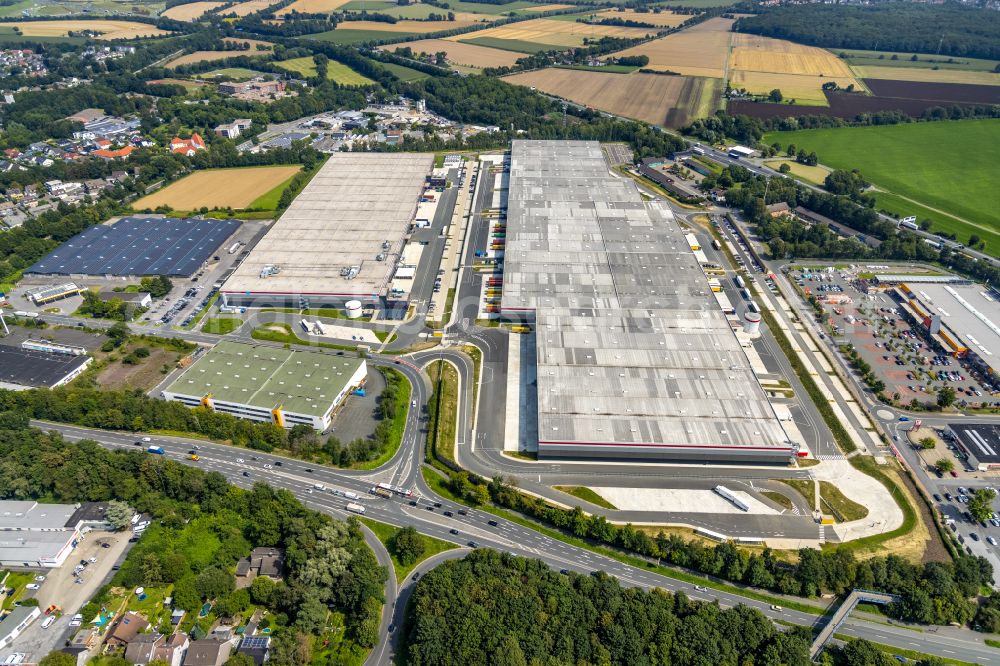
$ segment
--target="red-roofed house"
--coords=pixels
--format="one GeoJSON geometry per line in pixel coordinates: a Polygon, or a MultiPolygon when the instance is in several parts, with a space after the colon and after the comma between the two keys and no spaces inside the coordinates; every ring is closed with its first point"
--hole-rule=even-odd
{"type": "Polygon", "coordinates": [[[105,149],[93,151],[92,155],[107,159],[126,158],[136,149],[132,146],[127,146],[122,148],[113,150],[109,149],[105,149]]]}
{"type": "Polygon", "coordinates": [[[201,136],[197,133],[193,133],[190,139],[185,140],[175,137],[170,144],[170,149],[172,153],[193,156],[197,151],[206,149],[206,146],[201,136]]]}
{"type": "Polygon", "coordinates": [[[105,139],[97,139],[93,142],[98,148],[103,149],[109,148],[112,144],[111,140],[105,139]]]}

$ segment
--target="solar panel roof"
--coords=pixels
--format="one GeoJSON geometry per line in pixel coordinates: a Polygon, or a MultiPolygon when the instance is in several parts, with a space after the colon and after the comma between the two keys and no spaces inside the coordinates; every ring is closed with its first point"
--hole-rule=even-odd
{"type": "Polygon", "coordinates": [[[188,276],[195,272],[242,223],[238,220],[192,219],[137,217],[127,217],[109,225],[98,225],[89,228],[67,241],[29,268],[27,272],[37,274],[143,276],[147,275],[188,276]]]}

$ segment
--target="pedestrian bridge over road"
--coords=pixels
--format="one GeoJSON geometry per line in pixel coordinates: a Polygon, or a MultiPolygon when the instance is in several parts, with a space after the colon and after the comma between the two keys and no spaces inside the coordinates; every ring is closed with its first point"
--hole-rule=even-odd
{"type": "Polygon", "coordinates": [[[859,589],[855,589],[848,596],[831,617],[816,637],[810,649],[810,657],[815,661],[827,643],[859,603],[871,603],[883,605],[901,601],[901,596],[859,589]]]}

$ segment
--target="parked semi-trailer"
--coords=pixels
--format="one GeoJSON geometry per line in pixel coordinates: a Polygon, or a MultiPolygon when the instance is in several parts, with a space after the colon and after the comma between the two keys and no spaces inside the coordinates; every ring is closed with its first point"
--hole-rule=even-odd
{"type": "Polygon", "coordinates": [[[359,514],[364,514],[366,511],[365,507],[362,505],[353,502],[346,505],[346,510],[359,514]]]}

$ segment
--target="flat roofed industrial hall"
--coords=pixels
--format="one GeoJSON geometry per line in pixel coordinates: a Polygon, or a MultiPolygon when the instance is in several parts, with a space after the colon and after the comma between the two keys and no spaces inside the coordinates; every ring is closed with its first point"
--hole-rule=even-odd
{"type": "Polygon", "coordinates": [[[420,195],[433,165],[433,155],[406,153],[334,153],[224,285],[222,292],[228,303],[251,306],[297,306],[300,298],[307,298],[311,306],[341,304],[347,300],[359,300],[376,306],[385,297],[410,225],[414,220],[420,195]]]}
{"type": "Polygon", "coordinates": [[[188,219],[134,216],[124,218],[111,224],[94,225],[64,243],[29,268],[27,274],[145,276],[167,276],[186,277],[192,275],[241,225],[240,220],[188,219]]]}
{"type": "Polygon", "coordinates": [[[514,141],[512,146],[503,289],[501,311],[506,317],[536,322],[538,451],[541,458],[586,458],[784,463],[798,451],[797,445],[789,441],[730,326],[709,288],[706,277],[668,206],[658,201],[644,201],[633,181],[611,176],[597,141],[514,141]]]}

